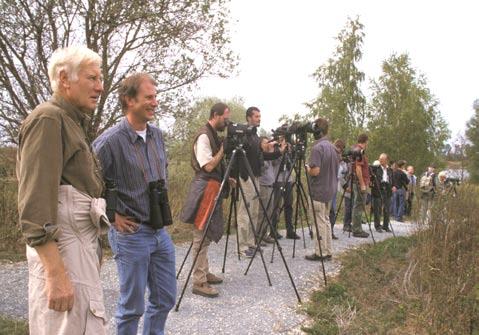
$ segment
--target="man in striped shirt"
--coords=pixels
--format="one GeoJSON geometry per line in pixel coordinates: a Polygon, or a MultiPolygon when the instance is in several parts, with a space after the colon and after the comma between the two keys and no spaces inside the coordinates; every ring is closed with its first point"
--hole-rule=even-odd
{"type": "Polygon", "coordinates": [[[104,178],[116,182],[118,196],[116,208],[115,221],[109,233],[109,241],[117,264],[120,283],[120,296],[116,313],[117,327],[117,334],[136,334],[139,320],[145,310],[144,298],[147,285],[149,290],[148,303],[144,320],[143,334],[164,334],[165,323],[169,312],[174,305],[176,297],[175,250],[170,237],[164,228],[159,229],[150,218],[150,206],[149,183],[167,179],[167,164],[165,146],[161,130],[147,122],[153,120],[158,103],[156,99],[156,85],[151,76],[145,73],[138,73],[125,78],[118,89],[119,97],[125,116],[119,123],[106,131],[92,144],[102,165],[104,178]]]}

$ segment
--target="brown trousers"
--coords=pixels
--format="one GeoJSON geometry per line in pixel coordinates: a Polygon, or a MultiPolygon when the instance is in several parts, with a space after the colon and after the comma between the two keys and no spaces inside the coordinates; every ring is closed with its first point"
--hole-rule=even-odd
{"type": "MultiPolygon", "coordinates": [[[[212,241],[206,236],[198,256],[197,261],[194,268],[193,273],[193,285],[200,285],[207,282],[207,275],[209,272],[208,251],[208,247],[212,241]]],[[[193,258],[197,254],[204,231],[205,230],[198,230],[195,226],[193,229],[193,245],[192,252],[193,258]]]]}
{"type": "Polygon", "coordinates": [[[100,278],[101,249],[99,243],[99,235],[107,226],[101,223],[100,218],[104,218],[105,203],[103,199],[94,199],[78,191],[73,186],[60,186],[57,221],[60,231],[57,244],[62,258],[74,288],[74,301],[72,310],[65,312],[58,312],[48,308],[45,284],[45,274],[44,267],[35,249],[27,246],[27,256],[29,271],[29,290],[28,294],[29,308],[29,326],[31,335],[55,335],[90,334],[99,335],[107,333],[105,309],[103,301],[103,293],[100,278]]]}

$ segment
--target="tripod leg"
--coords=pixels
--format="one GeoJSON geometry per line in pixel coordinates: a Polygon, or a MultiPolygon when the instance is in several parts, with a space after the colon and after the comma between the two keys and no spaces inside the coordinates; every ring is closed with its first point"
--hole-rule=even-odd
{"type": "MultiPolygon", "coordinates": [[[[306,205],[307,201],[306,195],[301,195],[300,193],[301,207],[305,217],[306,223],[309,229],[310,233],[310,237],[312,238],[312,234],[311,227],[309,223],[308,208],[306,205]]],[[[304,241],[304,248],[306,248],[306,245],[304,241]]],[[[303,240],[304,238],[304,231],[303,233],[303,240]]],[[[301,223],[302,225],[302,220],[301,223]]]]}
{"type": "MultiPolygon", "coordinates": [[[[294,234],[296,237],[297,233],[297,225],[299,214],[299,196],[297,196],[296,199],[295,213],[294,228],[294,234]]],[[[296,242],[296,238],[294,238],[293,241],[293,249],[292,258],[295,258],[296,242]]],[[[304,227],[303,230],[303,241],[305,240],[304,235],[304,227]]]]}
{"type": "Polygon", "coordinates": [[[311,225],[309,221],[309,219],[307,215],[308,211],[308,203],[306,199],[308,199],[308,196],[306,192],[302,183],[300,183],[300,187],[302,196],[302,203],[303,209],[306,214],[306,221],[311,239],[312,237],[312,230],[311,225]]]}
{"type": "MultiPolygon", "coordinates": [[[[278,240],[275,234],[274,239],[281,257],[289,278],[293,287],[295,293],[299,303],[301,303],[301,299],[298,292],[292,276],[290,271],[278,240]]],[[[262,209],[265,214],[268,225],[271,230],[272,226],[270,219],[266,213],[266,209],[263,203],[259,198],[259,203],[262,209]]],[[[242,156],[245,165],[249,176],[253,176],[252,170],[250,165],[248,161],[245,156],[242,156]]],[[[252,258],[245,273],[246,274],[252,263],[260,247],[258,243],[252,258]]],[[[254,188],[257,195],[259,195],[259,191],[257,185],[252,178],[254,188]]],[[[261,251],[260,253],[261,257],[262,255],[261,251]]],[[[264,263],[264,258],[263,261],[264,263]]]]}
{"type": "Polygon", "coordinates": [[[225,244],[225,248],[223,260],[222,272],[224,275],[225,271],[226,255],[227,255],[228,245],[230,235],[231,221],[232,216],[233,212],[233,207],[235,199],[234,198],[233,191],[231,195],[231,199],[229,211],[227,226],[227,234],[225,244]]]}
{"type": "Polygon", "coordinates": [[[221,200],[223,189],[224,191],[225,186],[229,179],[229,177],[235,158],[237,154],[237,150],[234,150],[232,154],[230,162],[226,168],[225,175],[222,181],[212,209],[208,216],[208,218],[204,227],[204,232],[200,242],[200,244],[194,258],[190,269],[176,306],[174,311],[178,311],[182,300],[190,279],[195,266],[207,235],[213,216],[221,200]]]}
{"type": "Polygon", "coordinates": [[[237,204],[235,200],[233,207],[234,211],[235,224],[236,228],[236,238],[237,252],[239,262],[241,260],[239,242],[239,236],[237,216],[237,204]]]}
{"type": "Polygon", "coordinates": [[[373,240],[373,244],[376,244],[375,238],[374,237],[373,232],[371,228],[371,223],[370,218],[368,215],[365,203],[365,199],[364,199],[358,186],[358,195],[360,198],[363,211],[366,217],[366,218],[371,236],[372,240],[373,240]]]}
{"type": "MultiPolygon", "coordinates": [[[[252,217],[250,211],[249,206],[245,206],[251,227],[254,237],[256,245],[255,253],[260,247],[260,242],[264,236],[262,236],[258,239],[252,219],[252,217]]],[[[260,250],[260,254],[261,258],[267,278],[270,287],[271,286],[272,286],[271,280],[267,269],[266,263],[263,254],[260,250]]],[[[240,182],[239,187],[240,193],[242,198],[246,205],[246,196],[245,196],[243,188],[240,182]]],[[[256,192],[260,203],[262,206],[261,197],[260,199],[259,194],[260,193],[256,192]]],[[[254,181],[251,176],[250,178],[254,186],[255,186],[256,186],[254,181]]],[[[255,191],[257,191],[256,187],[255,187],[255,191]]],[[[246,270],[245,274],[246,276],[247,272],[246,270]]],[[[269,223],[269,219],[268,217],[268,221],[269,223]]],[[[249,265],[248,268],[249,270],[249,265]]]]}
{"type": "Polygon", "coordinates": [[[183,260],[181,265],[179,269],[177,274],[176,279],[178,279],[186,262],[187,259],[192,249],[193,243],[193,241],[192,241],[183,260]]]}

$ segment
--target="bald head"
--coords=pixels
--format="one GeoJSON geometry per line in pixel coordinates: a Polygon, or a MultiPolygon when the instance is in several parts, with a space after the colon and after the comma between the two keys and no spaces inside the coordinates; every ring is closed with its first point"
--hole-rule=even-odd
{"type": "Polygon", "coordinates": [[[388,160],[388,155],[385,153],[381,153],[383,154],[380,154],[379,158],[379,162],[381,166],[386,167],[388,164],[389,158],[388,160]]]}

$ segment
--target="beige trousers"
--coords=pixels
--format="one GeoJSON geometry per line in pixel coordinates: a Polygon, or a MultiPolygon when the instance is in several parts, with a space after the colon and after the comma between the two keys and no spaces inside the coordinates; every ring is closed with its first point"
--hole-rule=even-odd
{"type": "MultiPolygon", "coordinates": [[[[255,239],[254,235],[257,228],[258,209],[259,205],[259,199],[256,194],[252,180],[250,178],[246,181],[240,178],[240,182],[243,189],[246,202],[244,202],[240,191],[239,198],[239,206],[237,215],[238,223],[237,231],[238,230],[239,247],[240,251],[244,252],[250,247],[255,247],[255,239]],[[248,216],[247,207],[248,207],[250,213],[254,228],[252,227],[248,216]]],[[[259,188],[258,178],[255,178],[255,183],[259,188]]]]}
{"type": "MultiPolygon", "coordinates": [[[[314,205],[314,214],[316,217],[317,224],[321,242],[322,256],[332,255],[332,234],[330,225],[329,214],[330,207],[329,203],[325,203],[316,201],[313,201],[314,205]]],[[[313,238],[315,242],[315,253],[320,256],[319,244],[316,235],[316,230],[314,226],[314,218],[313,221],[313,238]]]]}
{"type": "MultiPolygon", "coordinates": [[[[207,251],[208,253],[208,247],[212,241],[206,236],[198,256],[193,273],[193,285],[200,285],[207,282],[207,275],[209,272],[209,265],[207,251]]],[[[195,257],[199,248],[201,240],[203,236],[204,230],[198,230],[194,225],[193,232],[193,242],[192,253],[193,257],[195,257]]]]}
{"type": "Polygon", "coordinates": [[[60,230],[57,244],[62,258],[74,288],[74,301],[72,310],[65,312],[58,312],[48,308],[45,284],[45,276],[44,267],[35,249],[27,246],[27,256],[29,271],[29,289],[28,293],[29,309],[29,327],[31,335],[41,335],[106,334],[106,319],[102,288],[100,278],[100,268],[101,248],[99,244],[99,237],[101,232],[108,228],[101,218],[108,222],[105,215],[105,201],[101,199],[94,199],[78,191],[73,186],[60,186],[59,193],[57,223],[60,230]]]}
{"type": "MultiPolygon", "coordinates": [[[[272,217],[272,213],[274,205],[274,198],[270,198],[273,191],[273,187],[261,185],[260,188],[260,197],[263,204],[266,210],[266,213],[271,223],[272,217]],[[269,207],[267,206],[270,199],[269,207]]],[[[269,227],[267,218],[265,218],[263,211],[258,201],[258,217],[256,225],[256,229],[258,237],[266,236],[265,234],[269,227]]]]}

